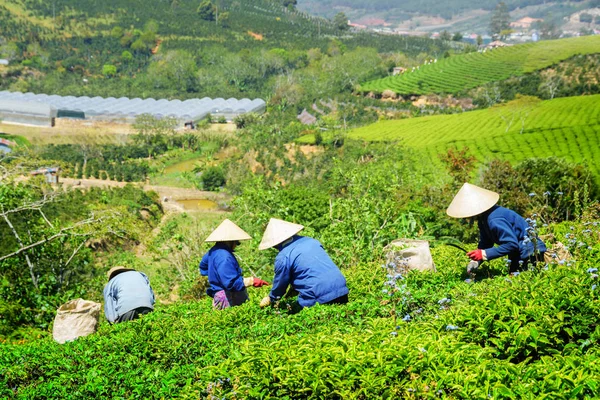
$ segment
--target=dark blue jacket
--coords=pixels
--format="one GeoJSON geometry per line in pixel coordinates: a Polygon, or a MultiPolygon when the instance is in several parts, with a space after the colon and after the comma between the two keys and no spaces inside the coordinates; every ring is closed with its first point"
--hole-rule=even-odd
{"type": "MultiPolygon", "coordinates": [[[[480,234],[479,249],[484,249],[488,260],[492,260],[507,255],[510,260],[528,260],[534,253],[535,248],[533,243],[527,236],[527,229],[529,225],[525,219],[513,211],[499,206],[494,206],[488,211],[478,217],[478,223],[480,234]],[[499,245],[494,248],[494,244],[499,245]]],[[[538,252],[546,252],[546,245],[538,238],[537,247],[538,252]]]]}
{"type": "Polygon", "coordinates": [[[245,290],[242,272],[237,260],[227,246],[221,243],[216,243],[203,257],[200,263],[199,267],[201,275],[208,276],[209,286],[206,292],[210,297],[214,297],[215,293],[224,290],[230,292],[237,292],[245,290]]]}
{"type": "Polygon", "coordinates": [[[283,245],[275,260],[275,273],[273,285],[270,295],[273,302],[285,295],[289,284],[299,293],[298,302],[302,307],[309,307],[317,303],[323,304],[349,293],[345,279],[340,270],[332,261],[323,248],[319,241],[311,238],[295,235],[291,242],[283,245]]]}

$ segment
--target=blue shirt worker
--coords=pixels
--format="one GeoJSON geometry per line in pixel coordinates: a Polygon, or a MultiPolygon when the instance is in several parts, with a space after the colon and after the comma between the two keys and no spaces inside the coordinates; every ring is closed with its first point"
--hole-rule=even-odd
{"type": "Polygon", "coordinates": [[[304,227],[298,224],[291,223],[277,219],[271,218],[259,246],[259,250],[275,247],[279,252],[275,260],[275,272],[273,286],[269,296],[261,301],[260,306],[265,307],[285,296],[289,285],[298,295],[298,304],[302,307],[309,307],[317,304],[343,304],[348,302],[348,290],[344,276],[325,251],[320,242],[312,238],[297,235],[304,227]]]}
{"type": "Polygon", "coordinates": [[[144,273],[121,266],[117,266],[110,269],[107,274],[108,278],[108,282],[105,286],[103,291],[105,314],[106,318],[111,324],[134,320],[140,316],[148,313],[154,310],[155,297],[148,278],[144,273]]]}
{"type": "Polygon", "coordinates": [[[252,277],[244,278],[237,260],[233,253],[241,241],[252,239],[249,235],[229,219],[225,219],[204,242],[217,242],[203,257],[199,266],[201,275],[208,276],[209,286],[206,293],[213,299],[213,309],[224,309],[233,306],[238,306],[248,300],[248,294],[246,288],[250,286],[259,287],[270,284],[258,278],[252,277]]]}
{"type": "Polygon", "coordinates": [[[507,256],[510,262],[510,272],[526,269],[529,262],[543,261],[546,248],[545,244],[537,236],[534,230],[523,217],[509,209],[496,205],[499,199],[499,194],[465,182],[446,211],[448,215],[455,218],[473,218],[477,220],[479,231],[479,240],[478,249],[468,252],[468,257],[472,260],[467,269],[468,274],[472,272],[484,261],[507,256]]]}

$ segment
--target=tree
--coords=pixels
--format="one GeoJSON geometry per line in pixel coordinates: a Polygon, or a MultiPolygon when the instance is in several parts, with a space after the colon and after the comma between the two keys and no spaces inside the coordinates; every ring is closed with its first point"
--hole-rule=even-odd
{"type": "Polygon", "coordinates": [[[558,75],[553,75],[549,77],[548,76],[547,80],[540,85],[540,90],[547,92],[550,99],[553,99],[560,88],[562,84],[562,78],[558,75]]]}
{"type": "Polygon", "coordinates": [[[481,46],[483,43],[483,39],[481,35],[478,35],[476,39],[477,46],[481,46]]]}
{"type": "Polygon", "coordinates": [[[282,3],[283,6],[291,10],[292,10],[296,7],[297,3],[297,0],[283,0],[282,3]]]}
{"type": "Polygon", "coordinates": [[[116,66],[109,64],[104,64],[102,70],[102,74],[106,77],[110,78],[116,76],[117,74],[117,70],[116,66]]]}
{"type": "Polygon", "coordinates": [[[344,31],[349,29],[348,20],[347,16],[343,12],[339,12],[334,16],[333,21],[334,26],[339,30],[344,31]]]}
{"type": "Polygon", "coordinates": [[[170,50],[163,54],[158,54],[153,57],[153,61],[148,68],[148,74],[156,87],[174,89],[187,92],[194,92],[198,89],[197,70],[196,62],[190,53],[184,50],[170,50]]]}
{"type": "Polygon", "coordinates": [[[203,189],[210,191],[215,191],[219,188],[223,186],[226,182],[224,173],[221,167],[214,166],[212,167],[208,167],[202,174],[201,178],[203,189]]]}
{"type": "Polygon", "coordinates": [[[132,61],[133,60],[133,56],[130,51],[124,50],[121,55],[121,59],[124,63],[128,63],[132,61]]]}
{"type": "Polygon", "coordinates": [[[0,46],[0,56],[10,61],[11,60],[15,59],[18,55],[19,53],[19,49],[16,43],[12,42],[7,43],[0,46]]]}
{"type": "Polygon", "coordinates": [[[593,17],[591,14],[587,13],[582,13],[581,15],[580,13],[579,19],[581,23],[592,23],[593,21],[593,17]]]}
{"type": "Polygon", "coordinates": [[[215,5],[209,0],[203,0],[199,5],[197,9],[197,12],[200,18],[206,21],[214,21],[216,18],[217,9],[215,5]]]}
{"type": "Polygon", "coordinates": [[[495,37],[499,37],[502,31],[510,29],[510,16],[508,10],[508,8],[504,2],[499,2],[491,16],[490,29],[490,33],[495,37]]]}
{"type": "Polygon", "coordinates": [[[441,39],[439,40],[449,41],[453,38],[452,37],[451,33],[446,30],[445,30],[441,32],[439,38],[441,39]]]}
{"type": "Polygon", "coordinates": [[[452,41],[461,42],[463,38],[463,34],[460,32],[455,32],[453,36],[452,37],[452,41]]]}

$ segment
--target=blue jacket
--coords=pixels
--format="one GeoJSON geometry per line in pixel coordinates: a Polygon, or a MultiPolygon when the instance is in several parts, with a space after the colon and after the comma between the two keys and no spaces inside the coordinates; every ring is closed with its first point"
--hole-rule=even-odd
{"type": "MultiPolygon", "coordinates": [[[[507,255],[510,260],[528,260],[534,253],[535,248],[533,243],[527,236],[527,229],[529,225],[523,218],[514,211],[498,206],[494,206],[488,211],[478,217],[478,223],[480,234],[479,249],[484,249],[488,260],[492,260],[507,255]],[[499,245],[494,248],[494,244],[499,245]]],[[[538,252],[546,252],[546,245],[538,238],[537,247],[538,252]]]]}
{"type": "Polygon", "coordinates": [[[105,316],[110,323],[114,323],[121,315],[140,307],[147,307],[152,309],[155,302],[155,297],[148,278],[144,273],[137,271],[128,271],[120,273],[111,279],[105,286],[103,292],[105,312],[105,316]]]}
{"type": "Polygon", "coordinates": [[[216,243],[203,257],[200,263],[199,267],[201,275],[208,276],[209,286],[206,292],[210,297],[214,297],[215,293],[224,290],[230,292],[239,292],[245,290],[242,272],[237,260],[231,251],[223,243],[216,243]]]}
{"type": "Polygon", "coordinates": [[[296,235],[290,243],[283,245],[275,260],[275,273],[273,285],[270,295],[273,302],[284,296],[289,285],[299,293],[298,302],[302,307],[309,307],[317,303],[323,304],[349,293],[345,279],[340,270],[333,262],[327,254],[319,241],[311,238],[296,235]]]}

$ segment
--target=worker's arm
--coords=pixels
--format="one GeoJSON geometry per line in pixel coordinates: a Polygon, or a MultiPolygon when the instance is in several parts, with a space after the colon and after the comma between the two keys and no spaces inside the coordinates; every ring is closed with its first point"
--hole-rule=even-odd
{"type": "Polygon", "coordinates": [[[113,282],[108,282],[103,291],[104,303],[105,316],[109,323],[114,323],[118,317],[116,310],[116,304],[117,300],[116,295],[116,287],[114,287],[113,282]]]}
{"type": "Polygon", "coordinates": [[[491,221],[490,229],[494,235],[498,238],[498,246],[494,247],[486,248],[485,251],[488,261],[519,251],[519,246],[518,239],[512,227],[505,218],[497,218],[491,221]]]}
{"type": "Polygon", "coordinates": [[[208,276],[208,263],[209,255],[208,251],[202,258],[202,259],[199,265],[199,270],[201,275],[204,276],[208,276]]]}
{"type": "Polygon", "coordinates": [[[480,227],[479,232],[479,238],[478,249],[485,249],[494,246],[494,243],[492,238],[480,227]]]}
{"type": "Polygon", "coordinates": [[[290,283],[291,275],[291,268],[288,264],[287,260],[283,258],[276,258],[275,263],[275,273],[273,281],[273,287],[270,293],[271,300],[276,301],[282,298],[286,293],[286,291],[290,283]]]}

